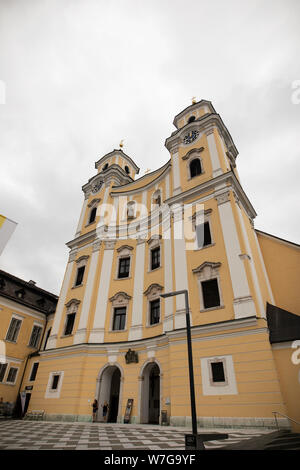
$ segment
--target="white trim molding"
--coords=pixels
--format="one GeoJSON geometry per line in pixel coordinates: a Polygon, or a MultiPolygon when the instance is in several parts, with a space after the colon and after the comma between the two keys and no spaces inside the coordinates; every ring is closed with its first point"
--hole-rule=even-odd
{"type": "Polygon", "coordinates": [[[223,355],[225,356],[212,357],[208,357],[200,358],[201,367],[202,385],[202,391],[203,395],[234,395],[238,394],[233,362],[233,359],[231,355],[223,355]],[[211,364],[215,362],[221,362],[223,363],[225,379],[224,382],[213,382],[212,375],[211,364]]]}

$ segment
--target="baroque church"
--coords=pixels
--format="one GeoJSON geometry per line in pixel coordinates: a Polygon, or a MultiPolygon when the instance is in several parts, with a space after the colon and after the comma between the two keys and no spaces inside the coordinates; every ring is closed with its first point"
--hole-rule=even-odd
{"type": "Polygon", "coordinates": [[[299,421],[300,369],[297,352],[300,346],[300,246],[254,228],[256,212],[243,188],[237,169],[238,151],[228,130],[210,101],[202,100],[192,104],[174,117],[175,131],[164,141],[171,158],[163,166],[140,177],[138,164],[120,148],[105,155],[95,163],[96,172],[82,188],[84,199],[75,235],[67,244],[70,251],[55,313],[48,316],[38,351],[23,364],[24,372],[19,390],[30,390],[27,410],[43,410],[45,420],[92,421],[92,403],[96,397],[99,403],[98,421],[102,420],[101,406],[106,400],[109,405],[107,422],[151,423],[189,426],[191,421],[185,297],[180,295],[164,298],[163,294],[188,290],[197,415],[199,426],[275,426],[274,416],[285,426],[290,426],[287,416],[299,421]],[[32,381],[33,367],[36,372],[32,381]]]}

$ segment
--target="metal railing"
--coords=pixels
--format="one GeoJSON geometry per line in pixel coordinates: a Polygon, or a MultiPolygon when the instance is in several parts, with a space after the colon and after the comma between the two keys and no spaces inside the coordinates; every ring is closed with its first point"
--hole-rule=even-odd
{"type": "Polygon", "coordinates": [[[275,411],[273,411],[272,414],[274,414],[276,425],[278,430],[279,430],[279,426],[277,418],[277,415],[283,416],[284,417],[296,424],[299,425],[300,425],[300,422],[297,421],[282,413],[275,411]]]}

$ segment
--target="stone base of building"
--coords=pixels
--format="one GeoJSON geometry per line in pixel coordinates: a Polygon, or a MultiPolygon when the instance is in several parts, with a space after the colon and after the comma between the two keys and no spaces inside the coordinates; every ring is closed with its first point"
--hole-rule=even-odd
{"type": "Polygon", "coordinates": [[[71,422],[92,422],[92,416],[88,415],[82,415],[62,414],[45,414],[43,418],[44,421],[50,421],[71,422]]]}
{"type": "MultiPolygon", "coordinates": [[[[274,418],[254,417],[200,417],[196,419],[199,428],[234,428],[238,429],[253,428],[257,428],[278,429],[274,418]]],[[[45,414],[43,419],[46,421],[73,422],[92,422],[92,417],[88,415],[57,414],[45,414]]],[[[169,425],[176,427],[192,427],[191,417],[178,417],[174,416],[169,418],[169,425]]],[[[291,426],[289,420],[286,418],[277,418],[278,425],[280,429],[285,429],[290,430],[291,426]]],[[[129,424],[139,424],[139,420],[137,416],[132,416],[129,424]]],[[[123,417],[118,420],[118,424],[123,424],[123,417]]],[[[96,422],[101,423],[101,419],[96,422]]]]}
{"type": "MultiPolygon", "coordinates": [[[[274,418],[254,417],[197,417],[197,423],[199,428],[242,428],[259,428],[278,429],[274,418]]],[[[191,427],[192,425],[191,417],[170,417],[170,425],[178,427],[191,427]]],[[[290,423],[288,419],[284,418],[277,418],[278,425],[280,429],[291,429],[290,423]]]]}

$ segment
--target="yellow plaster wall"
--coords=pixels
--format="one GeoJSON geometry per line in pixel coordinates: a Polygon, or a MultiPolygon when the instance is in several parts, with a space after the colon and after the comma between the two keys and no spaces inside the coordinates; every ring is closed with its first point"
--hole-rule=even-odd
{"type": "MultiPolygon", "coordinates": [[[[286,405],[287,415],[294,420],[300,423],[300,368],[299,359],[300,355],[298,352],[298,364],[294,364],[292,361],[292,355],[296,350],[288,346],[279,349],[273,348],[273,353],[279,376],[280,384],[282,392],[286,405]]],[[[300,424],[293,423],[291,422],[293,431],[300,433],[300,424]]],[[[276,408],[274,411],[281,411],[276,408]]]]}
{"type": "Polygon", "coordinates": [[[300,315],[300,292],[299,288],[300,270],[300,247],[295,245],[289,244],[272,237],[267,236],[257,231],[257,235],[268,275],[275,300],[277,306],[288,311],[295,314],[300,315]]]}

